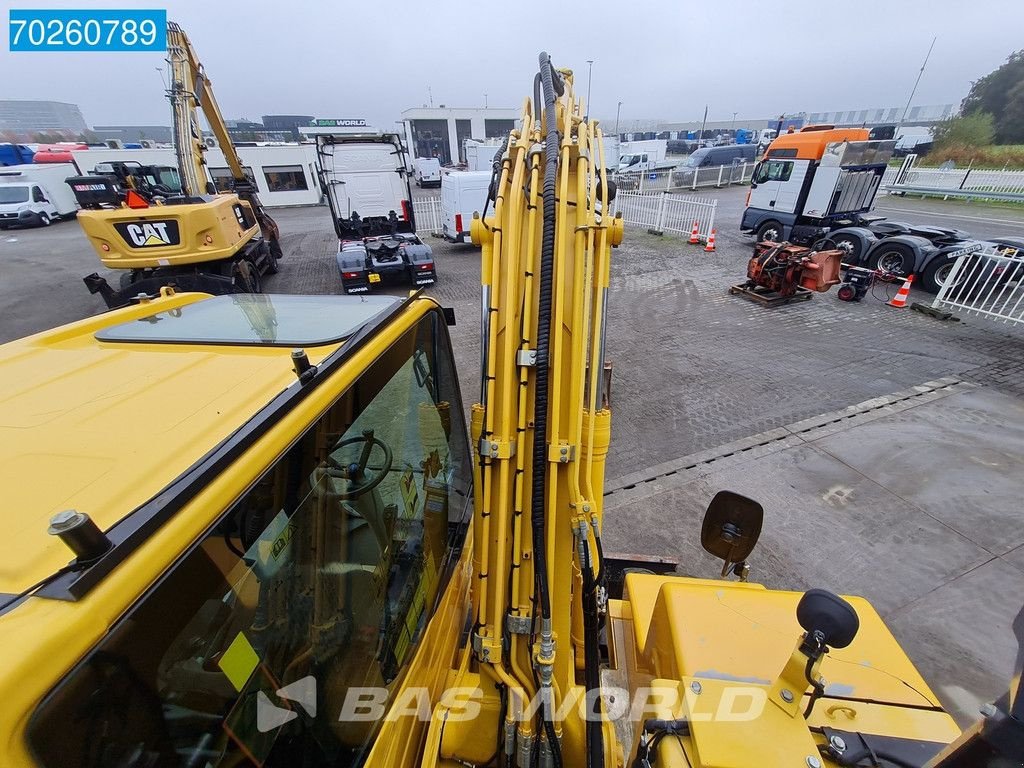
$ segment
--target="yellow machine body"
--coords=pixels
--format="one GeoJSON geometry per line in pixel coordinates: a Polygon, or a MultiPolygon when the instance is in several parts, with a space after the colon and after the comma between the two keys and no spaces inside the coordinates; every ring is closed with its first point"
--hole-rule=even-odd
{"type": "Polygon", "coordinates": [[[86,210],[79,211],[78,220],[104,266],[111,269],[152,269],[193,265],[233,258],[262,233],[249,204],[232,194],[222,194],[203,202],[174,205],[156,205],[140,209],[131,208],[86,210]]]}
{"type": "Polygon", "coordinates": [[[220,766],[363,765],[384,768],[489,765],[500,752],[506,765],[550,764],[556,747],[564,768],[584,767],[598,742],[606,768],[633,764],[646,718],[688,719],[688,732],[658,742],[655,768],[832,765],[818,754],[824,727],[942,744],[959,731],[869,603],[851,597],[861,629],[849,647],[832,650],[807,671],[827,681],[809,719],[802,716],[809,696],[795,611],[800,594],[743,583],[630,573],[621,598],[606,601],[607,656],[595,687],[588,605],[601,560],[602,492],[612,415],[602,347],[611,250],[622,238],[622,219],[612,217],[599,128],[572,94],[572,72],[561,70],[561,91],[542,108],[528,100],[503,154],[492,214],[471,224],[473,239],[482,246],[482,367],[480,401],[464,418],[444,315],[428,298],[225,296],[210,298],[164,290],[161,298],[0,346],[0,478],[9,532],[0,542],[0,748],[9,766],[93,766],[135,760],[220,766]],[[89,514],[111,548],[77,558],[47,524],[64,509],[89,514]],[[600,691],[604,715],[587,727],[586,689],[600,691]],[[550,617],[544,617],[536,577],[544,573],[549,587],[550,617]],[[547,164],[539,145],[556,134],[559,142],[547,164]],[[545,358],[538,316],[551,313],[545,358]],[[550,377],[542,408],[538,369],[550,377]],[[542,219],[554,201],[553,227],[542,219]],[[550,278],[550,305],[540,296],[550,278]]]}

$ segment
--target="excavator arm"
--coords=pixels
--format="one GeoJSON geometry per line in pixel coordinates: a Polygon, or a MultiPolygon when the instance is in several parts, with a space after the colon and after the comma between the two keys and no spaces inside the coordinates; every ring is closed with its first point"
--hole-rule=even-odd
{"type": "Polygon", "coordinates": [[[231,172],[233,191],[243,200],[250,204],[275,257],[280,258],[282,254],[279,239],[279,228],[260,202],[254,181],[246,173],[233,143],[214,95],[211,82],[208,78],[195,50],[183,29],[175,22],[168,22],[167,37],[168,62],[171,78],[169,97],[172,107],[174,144],[184,194],[195,196],[216,193],[207,176],[205,154],[208,149],[203,139],[197,111],[201,109],[216,139],[231,172]]]}
{"type": "MultiPolygon", "coordinates": [[[[480,401],[472,410],[471,431],[476,453],[475,486],[473,630],[470,638],[473,661],[464,671],[463,684],[498,693],[496,729],[507,763],[532,764],[531,754],[544,755],[541,764],[570,765],[604,765],[603,746],[614,740],[608,719],[583,718],[573,703],[599,687],[598,633],[603,609],[600,551],[602,486],[611,419],[604,382],[605,313],[611,248],[622,240],[622,221],[610,215],[612,191],[603,171],[601,132],[574,94],[572,71],[556,69],[542,53],[532,99],[524,103],[520,128],[512,131],[495,167],[491,193],[493,212],[472,220],[471,239],[482,248],[482,371],[480,401]],[[567,706],[574,714],[563,719],[555,714],[567,706]]],[[[480,726],[452,721],[444,728],[440,752],[468,762],[480,762],[495,745],[481,746],[480,726]]]]}

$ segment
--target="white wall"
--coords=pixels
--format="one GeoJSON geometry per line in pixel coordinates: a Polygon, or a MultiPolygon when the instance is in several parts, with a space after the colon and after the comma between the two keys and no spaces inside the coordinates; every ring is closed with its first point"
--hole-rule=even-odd
{"type": "MultiPolygon", "coordinates": [[[[258,147],[238,147],[238,153],[244,166],[252,168],[261,201],[267,207],[310,205],[320,204],[321,196],[316,171],[316,148],[311,144],[258,147]],[[307,189],[290,191],[269,191],[264,173],[265,167],[298,165],[302,167],[307,189]]],[[[142,164],[177,165],[174,151],[170,149],[126,149],[120,150],[90,149],[72,153],[75,162],[82,173],[89,173],[98,163],[120,161],[135,161],[142,164]]],[[[206,154],[207,166],[213,168],[226,168],[227,164],[220,149],[210,149],[206,154]]]]}

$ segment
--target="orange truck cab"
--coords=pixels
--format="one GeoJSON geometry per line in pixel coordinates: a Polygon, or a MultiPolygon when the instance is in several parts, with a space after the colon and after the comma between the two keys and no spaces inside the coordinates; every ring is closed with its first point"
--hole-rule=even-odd
{"type": "Polygon", "coordinates": [[[895,141],[871,141],[868,129],[825,126],[808,126],[799,131],[781,135],[769,145],[763,158],[755,168],[741,226],[741,230],[755,233],[758,240],[809,242],[817,239],[829,229],[851,223],[851,218],[870,210],[895,145],[895,141]]]}

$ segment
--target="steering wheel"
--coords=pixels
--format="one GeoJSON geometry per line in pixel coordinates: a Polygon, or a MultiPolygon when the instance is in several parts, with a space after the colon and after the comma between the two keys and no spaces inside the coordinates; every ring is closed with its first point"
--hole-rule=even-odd
{"type": "Polygon", "coordinates": [[[393,461],[392,452],[388,445],[374,436],[374,430],[363,430],[361,435],[348,438],[335,445],[334,452],[347,446],[362,443],[363,447],[357,462],[345,464],[339,462],[329,454],[327,459],[329,476],[336,478],[343,478],[349,481],[349,489],[338,494],[339,499],[353,499],[371,490],[381,483],[391,469],[393,461]],[[379,446],[385,455],[383,465],[367,471],[369,459],[374,446],[379,446]]]}

